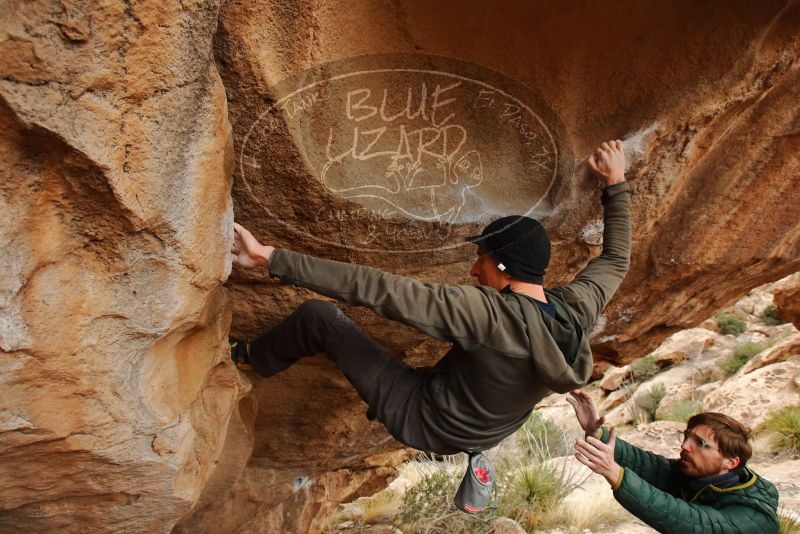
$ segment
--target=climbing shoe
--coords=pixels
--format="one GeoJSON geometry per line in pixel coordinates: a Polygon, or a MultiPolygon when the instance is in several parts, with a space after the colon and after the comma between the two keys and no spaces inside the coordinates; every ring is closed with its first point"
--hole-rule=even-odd
{"type": "Polygon", "coordinates": [[[243,341],[233,339],[229,339],[231,350],[231,358],[236,367],[242,370],[252,370],[253,367],[250,361],[250,344],[243,341]]]}
{"type": "Polygon", "coordinates": [[[454,503],[457,508],[468,513],[477,513],[485,509],[489,502],[493,488],[495,476],[494,470],[487,457],[480,452],[468,452],[468,465],[464,476],[454,498],[454,503]]]}

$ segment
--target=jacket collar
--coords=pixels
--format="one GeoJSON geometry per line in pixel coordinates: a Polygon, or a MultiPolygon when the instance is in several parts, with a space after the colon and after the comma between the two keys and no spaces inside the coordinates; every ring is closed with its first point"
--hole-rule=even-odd
{"type": "MultiPolygon", "coordinates": [[[[707,483],[697,490],[688,502],[693,502],[707,489],[720,493],[730,492],[747,488],[755,484],[758,478],[755,474],[745,468],[740,469],[732,472],[738,474],[738,479],[734,477],[733,485],[722,487],[712,483],[707,483]]],[[[713,477],[704,477],[708,479],[713,477]]]]}
{"type": "Polygon", "coordinates": [[[691,491],[697,491],[708,485],[712,485],[721,489],[730,487],[739,484],[741,480],[741,473],[739,469],[736,469],[717,475],[693,478],[689,480],[689,487],[691,491]]]}

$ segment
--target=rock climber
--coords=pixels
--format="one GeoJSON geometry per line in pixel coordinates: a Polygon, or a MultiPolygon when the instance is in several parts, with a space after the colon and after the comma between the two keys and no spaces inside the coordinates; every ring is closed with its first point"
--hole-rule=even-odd
{"type": "MultiPolygon", "coordinates": [[[[588,337],[596,321],[625,276],[630,262],[631,235],[629,186],[624,177],[625,158],[621,141],[604,142],[587,158],[588,167],[601,179],[604,222],[602,253],[566,285],[544,289],[544,279],[552,248],[544,227],[534,218],[515,215],[503,217],[488,224],[480,235],[466,238],[478,246],[476,260],[469,273],[477,279],[478,286],[423,282],[368,267],[314,257],[260,244],[248,230],[235,223],[232,262],[242,267],[263,269],[284,283],[307,288],[332,299],[369,308],[380,316],[411,326],[435,338],[452,342],[452,348],[432,367],[412,368],[402,363],[358,327],[334,303],[308,299],[280,323],[250,343],[232,341],[232,359],[240,366],[250,366],[263,377],[273,376],[303,357],[323,352],[334,361],[368,406],[368,417],[378,419],[396,440],[416,449],[441,454],[469,452],[480,474],[485,458],[476,453],[493,447],[524,424],[537,402],[553,391],[565,394],[587,383],[593,368],[588,337]]],[[[465,510],[482,508],[491,480],[476,479],[478,496],[469,497],[465,510]]]]}
{"type": "Polygon", "coordinates": [[[676,441],[681,441],[680,458],[672,460],[641,449],[616,437],[616,429],[606,430],[592,397],[583,391],[574,391],[567,399],[574,408],[579,422],[585,433],[585,439],[576,440],[576,458],[594,472],[603,476],[611,486],[616,500],[631,513],[661,533],[688,534],[778,534],[779,524],[777,516],[778,492],[773,484],[748,469],[745,465],[752,455],[751,430],[738,421],[722,413],[706,412],[691,416],[686,429],[676,441]]]}

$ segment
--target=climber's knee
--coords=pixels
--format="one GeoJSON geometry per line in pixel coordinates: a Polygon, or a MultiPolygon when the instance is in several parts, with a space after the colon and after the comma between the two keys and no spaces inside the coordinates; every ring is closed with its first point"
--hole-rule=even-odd
{"type": "Polygon", "coordinates": [[[309,299],[301,304],[297,311],[302,315],[315,318],[313,319],[321,320],[326,323],[330,323],[338,319],[343,316],[343,312],[335,305],[329,302],[316,299],[309,299]]]}

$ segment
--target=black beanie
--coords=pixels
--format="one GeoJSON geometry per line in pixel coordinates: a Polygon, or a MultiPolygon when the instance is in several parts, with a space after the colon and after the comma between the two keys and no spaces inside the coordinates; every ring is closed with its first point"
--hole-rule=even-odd
{"type": "Polygon", "coordinates": [[[550,259],[551,247],[549,238],[544,228],[537,220],[521,215],[514,215],[500,218],[487,225],[479,236],[468,237],[464,240],[475,243],[487,254],[494,259],[500,270],[506,272],[516,279],[541,285],[544,283],[544,275],[550,259]]]}

